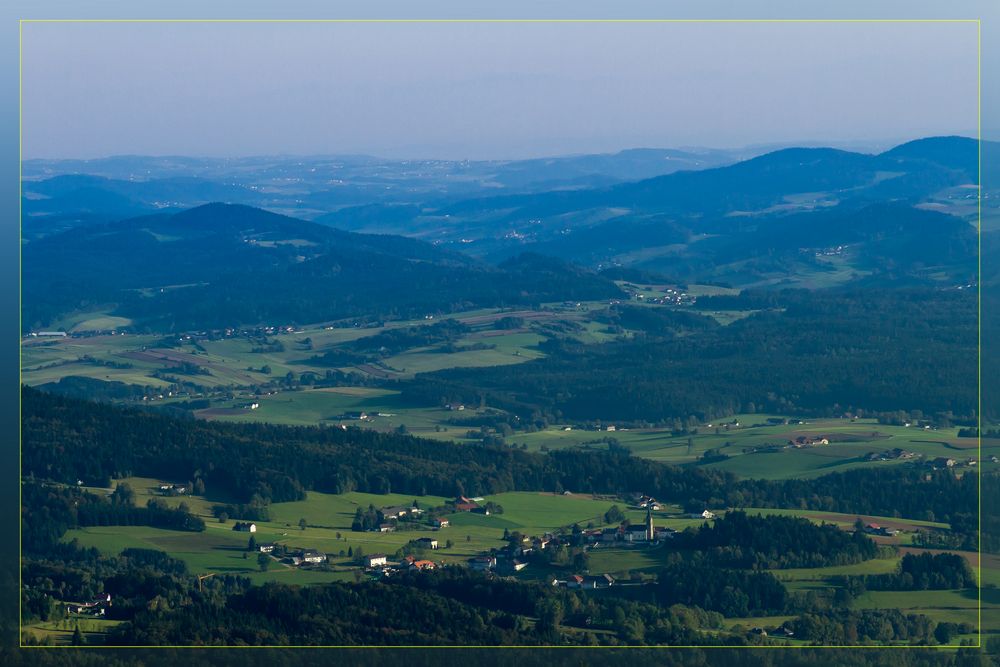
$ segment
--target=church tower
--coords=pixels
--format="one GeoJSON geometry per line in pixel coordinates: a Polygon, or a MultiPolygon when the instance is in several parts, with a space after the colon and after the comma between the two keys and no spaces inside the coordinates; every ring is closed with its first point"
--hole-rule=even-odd
{"type": "Polygon", "coordinates": [[[651,509],[647,507],[646,528],[646,537],[647,541],[652,542],[654,539],[654,533],[655,535],[653,519],[651,512],[651,509]]]}

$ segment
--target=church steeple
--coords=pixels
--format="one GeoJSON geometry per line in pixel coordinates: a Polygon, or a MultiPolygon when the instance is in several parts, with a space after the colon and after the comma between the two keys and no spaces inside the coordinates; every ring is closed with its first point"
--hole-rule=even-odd
{"type": "Polygon", "coordinates": [[[647,541],[652,542],[654,539],[654,527],[653,518],[651,512],[651,508],[647,507],[646,528],[646,537],[647,541]]]}

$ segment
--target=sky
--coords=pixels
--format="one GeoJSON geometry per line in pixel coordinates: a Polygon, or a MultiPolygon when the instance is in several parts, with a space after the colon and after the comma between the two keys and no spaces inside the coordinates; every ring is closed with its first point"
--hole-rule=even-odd
{"type": "Polygon", "coordinates": [[[215,156],[360,153],[392,158],[505,159],[613,151],[634,147],[737,147],[762,144],[890,145],[921,136],[977,133],[977,25],[969,23],[465,23],[25,23],[22,36],[23,158],[90,158],[120,154],[215,156]]]}

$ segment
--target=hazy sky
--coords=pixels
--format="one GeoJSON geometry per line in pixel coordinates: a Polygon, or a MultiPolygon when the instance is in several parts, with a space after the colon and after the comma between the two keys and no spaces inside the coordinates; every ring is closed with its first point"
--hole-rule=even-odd
{"type": "Polygon", "coordinates": [[[606,151],[639,146],[694,146],[733,147],[759,143],[856,142],[886,143],[935,134],[976,134],[976,25],[964,23],[786,23],[722,24],[688,23],[569,24],[410,23],[392,24],[28,24],[23,27],[23,157],[92,157],[120,154],[241,156],[267,154],[365,153],[390,157],[503,158],[606,151]]]}

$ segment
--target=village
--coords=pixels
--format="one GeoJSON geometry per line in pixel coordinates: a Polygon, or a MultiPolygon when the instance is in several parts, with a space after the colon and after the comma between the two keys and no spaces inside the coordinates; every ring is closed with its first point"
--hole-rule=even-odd
{"type": "MultiPolygon", "coordinates": [[[[452,522],[444,516],[465,513],[486,517],[503,514],[502,506],[482,499],[459,496],[439,507],[423,508],[416,505],[358,508],[352,530],[360,532],[431,532],[411,539],[393,554],[381,553],[361,554],[360,549],[351,553],[353,563],[373,579],[387,578],[406,572],[430,571],[442,567],[464,567],[510,578],[530,567],[555,574],[547,579],[552,585],[584,589],[606,588],[619,582],[609,573],[591,573],[585,565],[586,557],[580,555],[599,550],[647,549],[663,545],[677,533],[673,528],[657,525],[653,512],[662,512],[667,508],[650,496],[636,491],[620,498],[628,510],[645,511],[645,520],[640,523],[631,523],[617,505],[613,505],[603,517],[605,522],[615,525],[598,527],[576,525],[536,535],[528,535],[505,529],[503,539],[507,545],[490,549],[459,562],[433,558],[436,551],[454,546],[453,540],[447,537],[452,522]],[[574,553],[575,559],[566,564],[579,566],[580,572],[565,576],[565,567],[553,567],[560,554],[574,553]]],[[[325,553],[315,548],[305,548],[277,542],[257,543],[254,537],[258,530],[256,522],[236,521],[231,531],[249,533],[248,551],[257,552],[260,564],[275,562],[288,567],[304,569],[330,569],[330,559],[338,554],[325,553]]],[[[716,518],[715,511],[703,510],[683,513],[679,518],[706,522],[716,518]]]]}

